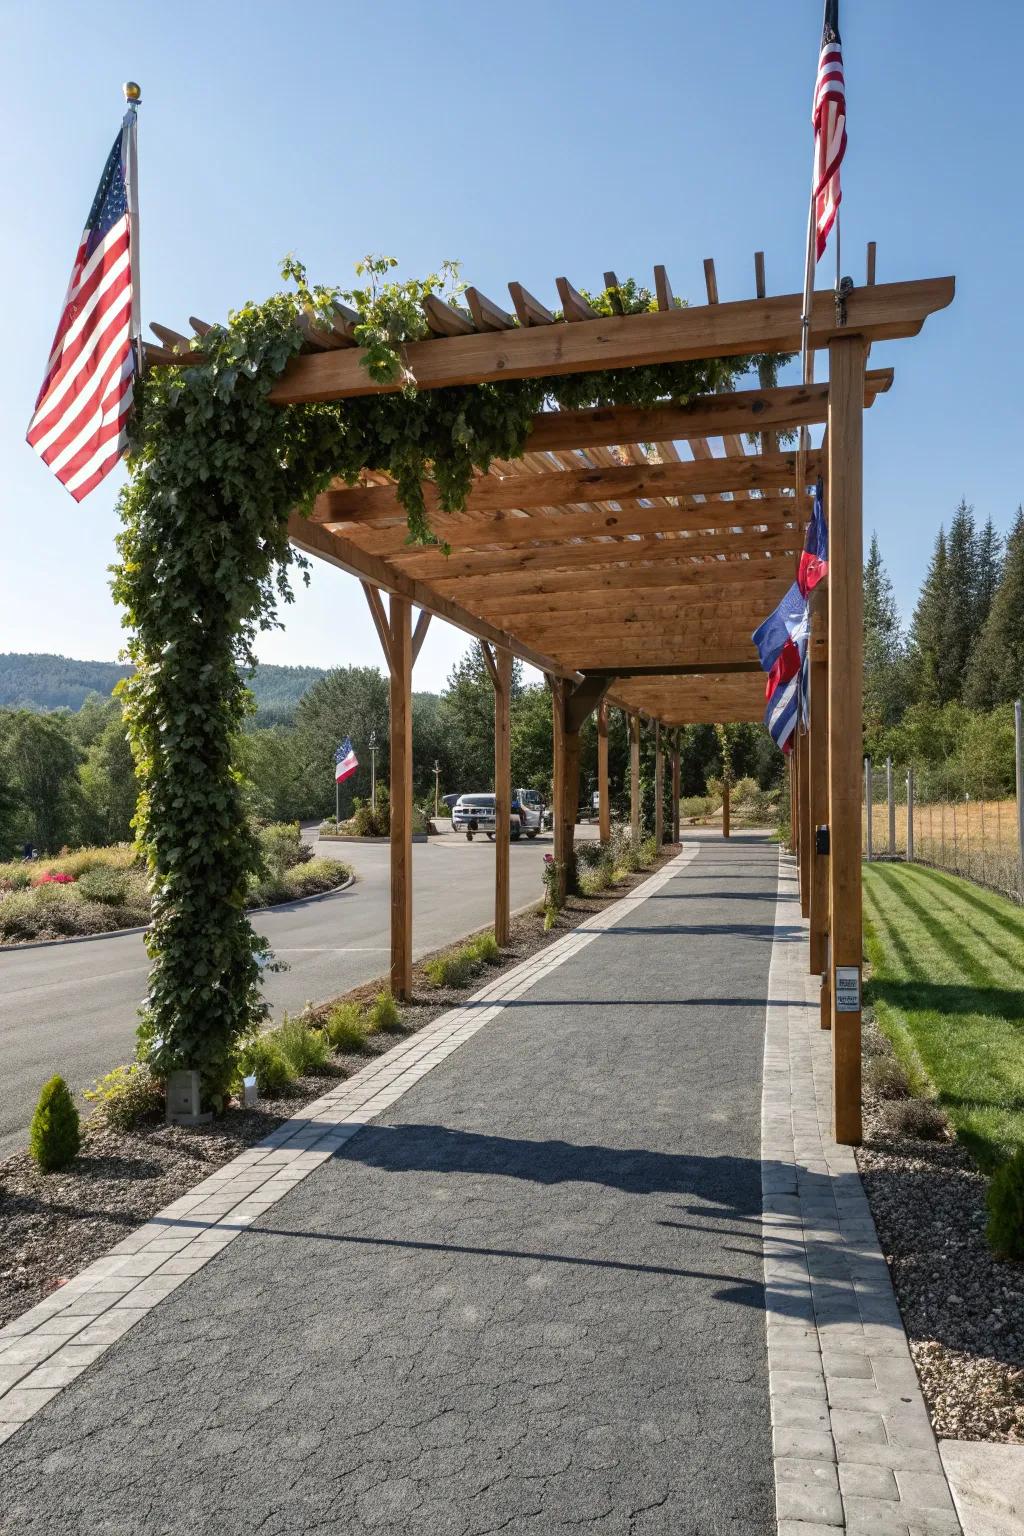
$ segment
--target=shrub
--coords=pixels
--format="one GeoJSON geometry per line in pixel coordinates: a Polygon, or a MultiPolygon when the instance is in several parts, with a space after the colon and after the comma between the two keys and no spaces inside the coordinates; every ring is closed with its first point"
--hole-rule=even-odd
{"type": "Polygon", "coordinates": [[[479,969],[479,965],[472,951],[468,945],[443,954],[428,962],[425,967],[426,976],[434,986],[460,988],[466,985],[479,969]]]}
{"type": "Polygon", "coordinates": [[[294,1074],[272,1034],[268,1033],[255,1036],[245,1044],[239,1053],[238,1060],[239,1076],[256,1076],[257,1088],[261,1097],[276,1097],[285,1091],[294,1079],[294,1074]]]}
{"type": "Polygon", "coordinates": [[[865,1067],[864,1076],[865,1087],[876,1097],[885,1100],[909,1100],[912,1096],[912,1085],[904,1068],[893,1056],[880,1054],[872,1058],[865,1067]]]}
{"type": "Polygon", "coordinates": [[[474,951],[477,958],[482,964],[499,965],[502,958],[501,951],[492,931],[487,931],[477,936],[466,946],[474,951]]]}
{"type": "Polygon", "coordinates": [[[329,1043],[323,1031],[310,1026],[307,1020],[300,1016],[291,1017],[286,1014],[281,1024],[270,1033],[293,1075],[297,1077],[316,1074],[323,1071],[329,1059],[330,1051],[329,1043]]]}
{"type": "Polygon", "coordinates": [[[369,837],[387,837],[390,832],[390,803],[387,787],[379,784],[376,791],[376,808],[369,802],[358,798],[354,799],[354,812],[349,824],[354,835],[369,837]]]}
{"type": "Polygon", "coordinates": [[[639,852],[640,869],[648,869],[653,865],[658,855],[658,847],[655,838],[651,836],[643,839],[640,845],[639,852]]]}
{"type": "Polygon", "coordinates": [[[1024,1260],[1024,1147],[1020,1147],[993,1175],[987,1194],[988,1216],[987,1235],[989,1245],[996,1254],[1007,1259],[1024,1260]]]}
{"type": "Polygon", "coordinates": [[[80,1119],[70,1091],[64,1079],[57,1074],[43,1088],[31,1123],[29,1148],[32,1156],[44,1173],[65,1167],[73,1161],[79,1150],[81,1142],[80,1119]]]}
{"type": "Polygon", "coordinates": [[[389,991],[383,990],[378,993],[369,1013],[370,1026],[372,1030],[390,1033],[402,1033],[403,1025],[395,999],[389,991]]]}
{"type": "Polygon", "coordinates": [[[608,889],[613,884],[614,874],[614,867],[610,858],[606,858],[580,873],[579,879],[580,889],[583,895],[590,896],[598,894],[608,889]]]}
{"type": "Polygon", "coordinates": [[[949,1139],[949,1127],[947,1118],[937,1104],[930,1100],[915,1098],[893,1100],[885,1105],[882,1112],[882,1123],[885,1130],[893,1136],[929,1141],[949,1139]]]}
{"type": "Polygon", "coordinates": [[[295,898],[326,892],[336,888],[352,875],[351,867],[333,859],[314,859],[304,864],[290,869],[285,876],[285,885],[295,898]]]}
{"type": "Polygon", "coordinates": [[[544,911],[543,931],[548,934],[554,926],[557,920],[557,909],[548,905],[544,911]]]}
{"type": "Polygon", "coordinates": [[[328,1016],[324,1027],[325,1033],[333,1049],[342,1053],[357,1053],[366,1049],[369,1027],[368,1020],[357,1003],[348,1002],[335,1005],[328,1016]]]}
{"type": "Polygon", "coordinates": [[[0,891],[19,891],[29,888],[32,882],[32,876],[29,868],[9,865],[0,868],[0,891]]]}
{"type": "Polygon", "coordinates": [[[271,878],[281,879],[287,872],[296,866],[306,863],[312,858],[312,849],[302,841],[300,825],[297,821],[293,823],[272,823],[258,828],[258,837],[262,858],[268,874],[271,878]]]}
{"type": "Polygon", "coordinates": [[[90,900],[113,905],[125,905],[129,897],[129,878],[127,872],[102,865],[95,865],[83,872],[78,881],[78,890],[80,895],[90,900]]]}
{"type": "Polygon", "coordinates": [[[690,796],[681,798],[680,807],[682,820],[692,821],[703,820],[710,815],[713,805],[709,796],[690,796]]]}
{"type": "Polygon", "coordinates": [[[105,1123],[117,1130],[128,1131],[146,1120],[160,1115],[164,1107],[164,1089],[147,1064],[136,1063],[119,1067],[98,1080],[91,1089],[85,1091],[85,1098],[97,1104],[97,1113],[105,1123]]]}

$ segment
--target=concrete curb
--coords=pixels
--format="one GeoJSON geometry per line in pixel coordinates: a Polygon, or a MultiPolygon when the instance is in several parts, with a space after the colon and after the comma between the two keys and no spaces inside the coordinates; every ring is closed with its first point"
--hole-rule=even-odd
{"type": "MultiPolygon", "coordinates": [[[[150,924],[108,931],[99,934],[71,935],[64,938],[29,942],[24,944],[0,945],[0,956],[7,953],[20,953],[46,947],[87,943],[129,935],[147,932],[150,924]]],[[[320,901],[348,889],[356,882],[357,877],[354,873],[344,882],[330,890],[262,907],[246,908],[246,913],[263,913],[271,911],[290,909],[320,901]]]]}

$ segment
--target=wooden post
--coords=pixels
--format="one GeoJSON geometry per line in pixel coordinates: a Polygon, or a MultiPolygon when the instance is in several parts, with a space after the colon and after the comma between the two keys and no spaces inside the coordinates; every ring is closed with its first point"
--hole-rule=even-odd
{"type": "Polygon", "coordinates": [[[655,720],[654,727],[655,766],[655,806],[654,831],[656,846],[660,853],[664,838],[664,760],[661,742],[661,721],[655,720]]]}
{"type": "Polygon", "coordinates": [[[799,754],[798,778],[799,790],[799,823],[798,846],[799,855],[801,916],[807,920],[810,915],[810,895],[812,850],[809,739],[809,732],[798,730],[794,751],[799,754]]]}
{"type": "Polygon", "coordinates": [[[792,855],[796,853],[797,845],[797,814],[796,795],[797,791],[794,755],[791,751],[787,758],[790,807],[790,821],[788,843],[788,852],[792,855]]]}
{"type": "Polygon", "coordinates": [[[906,862],[914,863],[914,772],[912,764],[906,775],[907,797],[907,823],[906,862]]]}
{"type": "Polygon", "coordinates": [[[866,855],[867,862],[871,862],[873,857],[873,769],[872,760],[868,755],[863,758],[864,768],[864,788],[866,855]]]}
{"type": "Polygon", "coordinates": [[[494,679],[495,717],[494,743],[496,815],[495,840],[495,904],[494,927],[495,940],[500,947],[507,946],[509,939],[510,915],[510,837],[511,803],[510,718],[510,696],[512,672],[512,654],[506,649],[496,647],[494,657],[495,672],[494,679]]]}
{"type": "Polygon", "coordinates": [[[815,590],[812,617],[812,630],[809,653],[810,687],[809,785],[811,806],[811,832],[809,970],[811,974],[823,974],[827,961],[827,938],[829,927],[829,855],[815,851],[813,839],[817,827],[828,824],[828,659],[827,653],[828,587],[823,584],[815,590]]]}
{"type": "Polygon", "coordinates": [[[723,775],[723,838],[728,839],[730,835],[730,780],[728,768],[723,775]]]}
{"type": "Polygon", "coordinates": [[[610,841],[611,834],[611,824],[609,788],[608,706],[606,701],[602,701],[599,707],[597,717],[597,747],[599,814],[599,835],[602,842],[610,841]]]}
{"type": "Polygon", "coordinates": [[[552,684],[553,739],[554,759],[553,814],[554,857],[558,870],[558,891],[560,900],[564,902],[572,881],[572,867],[574,859],[574,831],[578,807],[580,747],[579,730],[570,728],[569,711],[570,688],[564,679],[554,679],[552,684]]]}
{"type": "Polygon", "coordinates": [[[680,733],[678,728],[675,732],[672,759],[672,842],[677,845],[680,840],[680,809],[681,787],[680,758],[680,733]]]}
{"type": "Polygon", "coordinates": [[[862,574],[863,550],[863,413],[866,348],[863,337],[855,335],[831,340],[828,433],[829,533],[830,540],[829,685],[830,910],[832,917],[830,972],[833,1048],[832,1132],[839,1143],[858,1144],[862,1138],[861,1093],[861,969],[862,965],[861,774],[863,615],[862,574]]]}
{"type": "Polygon", "coordinates": [[[412,714],[411,688],[413,660],[412,653],[411,605],[408,600],[392,594],[390,598],[389,632],[391,673],[390,694],[390,798],[391,958],[390,971],[391,991],[396,998],[404,1000],[411,996],[412,974],[412,714]]]}
{"type": "Polygon", "coordinates": [[[631,816],[631,833],[634,846],[639,842],[640,830],[640,723],[639,715],[629,715],[630,745],[631,816]]]}
{"type": "Polygon", "coordinates": [[[892,756],[888,756],[886,760],[888,824],[887,828],[888,846],[888,854],[890,858],[895,856],[896,848],[896,825],[894,779],[892,756]]]}

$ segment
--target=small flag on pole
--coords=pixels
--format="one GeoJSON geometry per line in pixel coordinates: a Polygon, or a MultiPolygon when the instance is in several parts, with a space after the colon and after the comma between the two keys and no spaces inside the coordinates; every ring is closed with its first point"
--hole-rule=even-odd
{"type": "Polygon", "coordinates": [[[822,38],[812,109],[814,140],[813,212],[816,261],[821,259],[841,201],[840,167],[847,147],[845,86],[837,0],[826,0],[822,38]]]}
{"type": "Polygon", "coordinates": [[[797,583],[801,592],[806,596],[824,579],[828,571],[828,537],[823,505],[823,483],[819,477],[816,485],[812,516],[808,524],[804,545],[799,561],[797,583]]]}
{"type": "Polygon", "coordinates": [[[359,765],[350,738],[346,737],[336,750],[335,756],[336,774],[336,783],[342,782],[355,773],[359,765]]]}
{"type": "Polygon", "coordinates": [[[137,211],[135,192],[136,121],[137,86],[130,82],[124,89],[129,106],[105,166],[80,240],[54,341],[26,439],[77,502],[81,500],[107,475],[125,451],[136,361],[131,340],[138,336],[137,211]]]}

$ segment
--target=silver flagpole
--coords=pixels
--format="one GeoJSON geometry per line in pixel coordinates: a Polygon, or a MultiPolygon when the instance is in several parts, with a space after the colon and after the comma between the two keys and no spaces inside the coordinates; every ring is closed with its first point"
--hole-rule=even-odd
{"type": "Polygon", "coordinates": [[[140,270],[140,227],[138,193],[137,139],[137,108],[141,101],[141,87],[135,81],[126,81],[123,86],[123,93],[128,106],[124,121],[123,159],[130,226],[130,260],[132,293],[131,336],[135,347],[137,371],[141,374],[144,363],[142,340],[140,270]]]}

